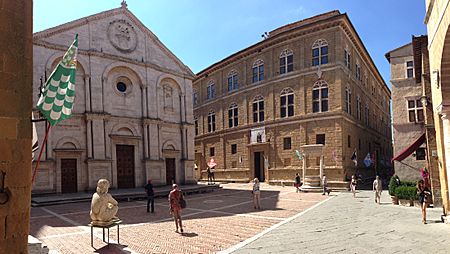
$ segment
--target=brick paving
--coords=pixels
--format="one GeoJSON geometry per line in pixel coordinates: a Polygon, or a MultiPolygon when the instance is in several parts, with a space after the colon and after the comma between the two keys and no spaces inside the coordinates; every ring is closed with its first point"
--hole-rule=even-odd
{"type": "Polygon", "coordinates": [[[317,204],[328,197],[313,193],[295,193],[294,187],[286,187],[262,185],[261,203],[263,210],[254,210],[251,198],[251,184],[225,184],[222,189],[209,193],[186,196],[188,207],[183,210],[183,216],[184,234],[175,233],[175,225],[168,211],[167,200],[158,198],[155,203],[156,214],[146,213],[146,201],[120,202],[118,216],[124,221],[120,228],[120,244],[117,244],[116,228],[110,228],[110,245],[103,244],[101,229],[95,229],[94,245],[97,250],[90,247],[90,229],[87,225],[90,221],[89,215],[90,203],[88,202],[32,208],[31,215],[31,227],[30,234],[44,242],[50,249],[63,253],[213,253],[224,250],[258,234],[270,227],[317,204]]]}

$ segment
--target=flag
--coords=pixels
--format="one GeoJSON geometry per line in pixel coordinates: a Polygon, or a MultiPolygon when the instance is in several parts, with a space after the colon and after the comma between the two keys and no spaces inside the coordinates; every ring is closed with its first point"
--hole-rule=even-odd
{"type": "Polygon", "coordinates": [[[370,153],[368,153],[365,158],[364,161],[364,163],[366,167],[370,167],[372,164],[372,159],[370,153]]]}
{"type": "Polygon", "coordinates": [[[354,163],[356,167],[357,165],[357,153],[355,149],[351,157],[351,159],[354,163]]]}
{"type": "Polygon", "coordinates": [[[295,150],[295,153],[299,160],[303,160],[303,154],[299,153],[301,152],[297,150],[295,150]]]}
{"type": "MultiPolygon", "coordinates": [[[[32,160],[34,160],[34,152],[38,150],[39,146],[37,133],[35,123],[34,121],[32,124],[32,132],[33,130],[32,137],[32,160]]],[[[33,115],[32,118],[33,119],[34,119],[33,115]]]]}
{"type": "Polygon", "coordinates": [[[74,102],[75,94],[76,68],[78,44],[78,35],[76,35],[75,40],[64,55],[63,58],[51,74],[41,92],[41,96],[37,104],[37,108],[41,111],[44,116],[49,122],[51,126],[55,125],[59,122],[70,117],[71,116],[74,102]]]}

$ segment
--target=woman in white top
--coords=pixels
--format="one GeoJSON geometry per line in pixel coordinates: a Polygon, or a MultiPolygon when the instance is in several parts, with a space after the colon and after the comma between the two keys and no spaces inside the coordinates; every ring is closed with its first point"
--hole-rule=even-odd
{"type": "Polygon", "coordinates": [[[253,181],[253,188],[252,192],[253,196],[254,209],[261,209],[260,204],[260,184],[258,179],[256,177],[253,181]]]}

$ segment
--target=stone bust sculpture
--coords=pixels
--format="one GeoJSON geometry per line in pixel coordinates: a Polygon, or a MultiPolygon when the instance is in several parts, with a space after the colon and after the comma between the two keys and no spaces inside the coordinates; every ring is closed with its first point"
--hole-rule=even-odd
{"type": "Polygon", "coordinates": [[[92,220],[92,224],[97,225],[102,225],[107,224],[115,220],[119,219],[115,216],[118,210],[118,203],[108,192],[109,187],[110,185],[108,180],[104,179],[100,179],[97,184],[96,194],[95,192],[92,198],[90,216],[92,220]]]}

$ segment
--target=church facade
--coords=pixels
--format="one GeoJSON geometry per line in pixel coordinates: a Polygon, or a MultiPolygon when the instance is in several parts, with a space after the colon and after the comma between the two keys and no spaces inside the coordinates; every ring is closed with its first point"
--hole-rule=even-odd
{"type": "Polygon", "coordinates": [[[193,85],[195,140],[195,158],[201,177],[206,178],[207,161],[214,159],[217,164],[214,170],[216,181],[248,181],[254,178],[276,184],[294,180],[296,172],[308,176],[317,176],[322,173],[326,174],[329,180],[342,183],[355,173],[370,176],[383,173],[389,168],[392,155],[390,103],[390,92],[348,17],[338,11],[332,11],[277,28],[264,36],[264,40],[235,53],[198,73],[193,85]],[[371,163],[366,166],[364,160],[368,154],[371,163]]]}
{"type": "MultiPolygon", "coordinates": [[[[77,34],[79,39],[78,61],[75,92],[76,96],[72,117],[51,128],[33,188],[33,193],[59,193],[76,192],[95,189],[97,181],[102,178],[109,179],[112,188],[133,188],[143,186],[149,178],[156,185],[165,185],[175,183],[194,183],[194,152],[193,139],[194,131],[192,105],[192,87],[193,73],[146,27],[128,10],[124,2],[121,7],[93,15],[36,33],[33,37],[33,104],[37,104],[40,89],[77,34]]],[[[45,131],[48,126],[44,120],[36,124],[41,147],[45,131]]],[[[35,107],[33,116],[39,119],[39,113],[35,107]]],[[[33,170],[37,159],[37,152],[34,156],[33,170]]]]}

